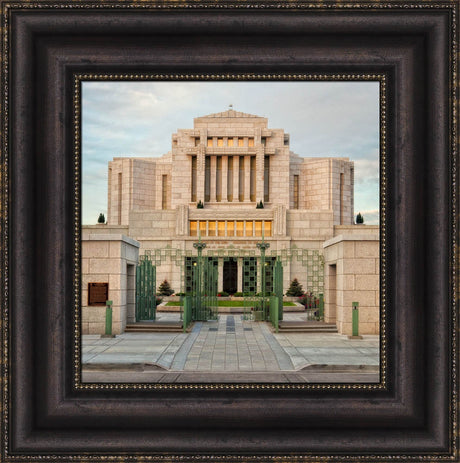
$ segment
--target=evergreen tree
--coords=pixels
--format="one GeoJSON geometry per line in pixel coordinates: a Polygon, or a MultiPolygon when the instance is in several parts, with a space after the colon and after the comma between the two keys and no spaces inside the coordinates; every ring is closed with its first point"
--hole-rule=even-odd
{"type": "Polygon", "coordinates": [[[169,296],[174,293],[174,291],[171,287],[168,281],[165,279],[160,285],[158,289],[158,295],[167,296],[169,296]]]}
{"type": "Polygon", "coordinates": [[[290,284],[290,286],[286,293],[286,296],[299,297],[303,295],[305,293],[302,289],[302,285],[298,282],[297,278],[294,278],[290,284]]]}
{"type": "Polygon", "coordinates": [[[359,212],[356,218],[356,224],[363,224],[364,222],[364,218],[361,214],[360,212],[359,212]]]}
{"type": "Polygon", "coordinates": [[[105,223],[105,217],[103,213],[100,213],[99,217],[98,218],[98,223],[103,224],[105,223]]]}

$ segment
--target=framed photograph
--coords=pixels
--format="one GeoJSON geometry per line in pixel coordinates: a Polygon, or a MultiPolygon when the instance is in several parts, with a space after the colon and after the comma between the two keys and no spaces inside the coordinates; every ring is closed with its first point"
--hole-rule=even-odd
{"type": "Polygon", "coordinates": [[[236,76],[226,75],[224,80],[204,81],[192,75],[187,81],[159,81],[156,75],[142,75],[127,81],[103,74],[76,78],[78,120],[76,144],[81,142],[82,303],[75,328],[80,341],[82,382],[144,383],[167,382],[379,383],[381,365],[386,357],[385,326],[385,306],[380,311],[380,266],[385,264],[385,252],[380,253],[379,187],[386,191],[385,165],[379,182],[380,158],[386,159],[386,146],[379,147],[386,130],[386,80],[383,74],[284,76],[284,80],[268,81],[261,75],[252,75],[250,81],[235,81],[236,76]],[[252,108],[268,117],[237,111],[235,107],[252,108]],[[221,112],[221,101],[232,97],[234,102],[221,112]],[[104,291],[103,279],[111,282],[110,293],[104,291]],[[190,122],[191,129],[176,129],[190,122]]]}
{"type": "Polygon", "coordinates": [[[458,2],[206,2],[2,2],[2,231],[2,461],[275,461],[458,461],[458,187],[457,183],[458,77],[458,2]]]}

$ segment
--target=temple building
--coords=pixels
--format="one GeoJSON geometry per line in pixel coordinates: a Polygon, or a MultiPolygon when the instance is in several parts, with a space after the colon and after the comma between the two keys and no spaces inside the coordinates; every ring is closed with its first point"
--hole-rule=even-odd
{"type": "MultiPolygon", "coordinates": [[[[172,136],[171,151],[159,158],[129,157],[115,157],[108,165],[108,207],[106,224],[82,227],[84,275],[87,271],[82,290],[83,306],[88,296],[85,283],[106,277],[114,281],[109,290],[114,298],[119,290],[119,332],[129,322],[134,321],[133,299],[135,266],[139,261],[139,256],[148,255],[155,261],[157,286],[166,278],[176,292],[187,292],[189,277],[184,269],[194,258],[194,243],[200,240],[206,243],[206,255],[215,262],[218,272],[217,290],[230,293],[261,290],[255,271],[260,254],[256,246],[262,239],[269,244],[267,259],[269,267],[277,258],[283,261],[283,286],[286,290],[293,278],[297,278],[304,290],[325,294],[326,306],[325,319],[337,323],[340,333],[351,331],[348,315],[349,297],[356,298],[360,289],[354,274],[360,271],[360,259],[372,281],[368,279],[362,284],[366,298],[365,307],[373,308],[365,327],[368,333],[378,332],[378,295],[379,253],[378,240],[379,226],[354,225],[354,163],[345,157],[303,157],[308,151],[297,154],[290,150],[290,137],[282,128],[270,128],[267,118],[230,110],[195,118],[192,129],[178,129],[172,136]],[[108,260],[119,257],[121,264],[114,264],[121,279],[97,266],[97,259],[108,260]],[[107,242],[107,255],[97,255],[96,248],[107,242]],[[353,260],[353,274],[347,270],[346,258],[353,260]]],[[[87,332],[98,331],[88,323],[87,332]]]]}

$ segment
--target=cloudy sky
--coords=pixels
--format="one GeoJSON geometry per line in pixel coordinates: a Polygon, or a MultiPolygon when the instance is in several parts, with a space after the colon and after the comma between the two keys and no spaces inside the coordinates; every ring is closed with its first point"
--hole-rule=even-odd
{"type": "Polygon", "coordinates": [[[83,82],[82,90],[82,224],[95,224],[101,211],[107,216],[107,181],[108,163],[113,157],[128,156],[158,157],[171,150],[171,135],[181,128],[193,128],[193,118],[227,110],[231,103],[235,110],[266,117],[270,128],[281,128],[290,134],[290,149],[303,157],[330,156],[349,157],[355,164],[355,213],[362,212],[366,224],[378,224],[379,202],[379,82],[83,82]]]}

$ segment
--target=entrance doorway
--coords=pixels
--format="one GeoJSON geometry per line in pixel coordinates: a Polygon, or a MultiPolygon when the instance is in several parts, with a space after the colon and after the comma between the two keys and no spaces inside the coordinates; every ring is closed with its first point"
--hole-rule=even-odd
{"type": "Polygon", "coordinates": [[[337,271],[336,264],[328,265],[327,270],[328,271],[325,288],[326,292],[325,317],[325,321],[331,323],[336,323],[336,315],[337,309],[336,305],[337,301],[337,271]]]}
{"type": "Polygon", "coordinates": [[[223,291],[224,291],[230,294],[234,294],[237,290],[237,281],[238,271],[237,260],[234,258],[229,258],[224,260],[223,267],[223,291]]]}

